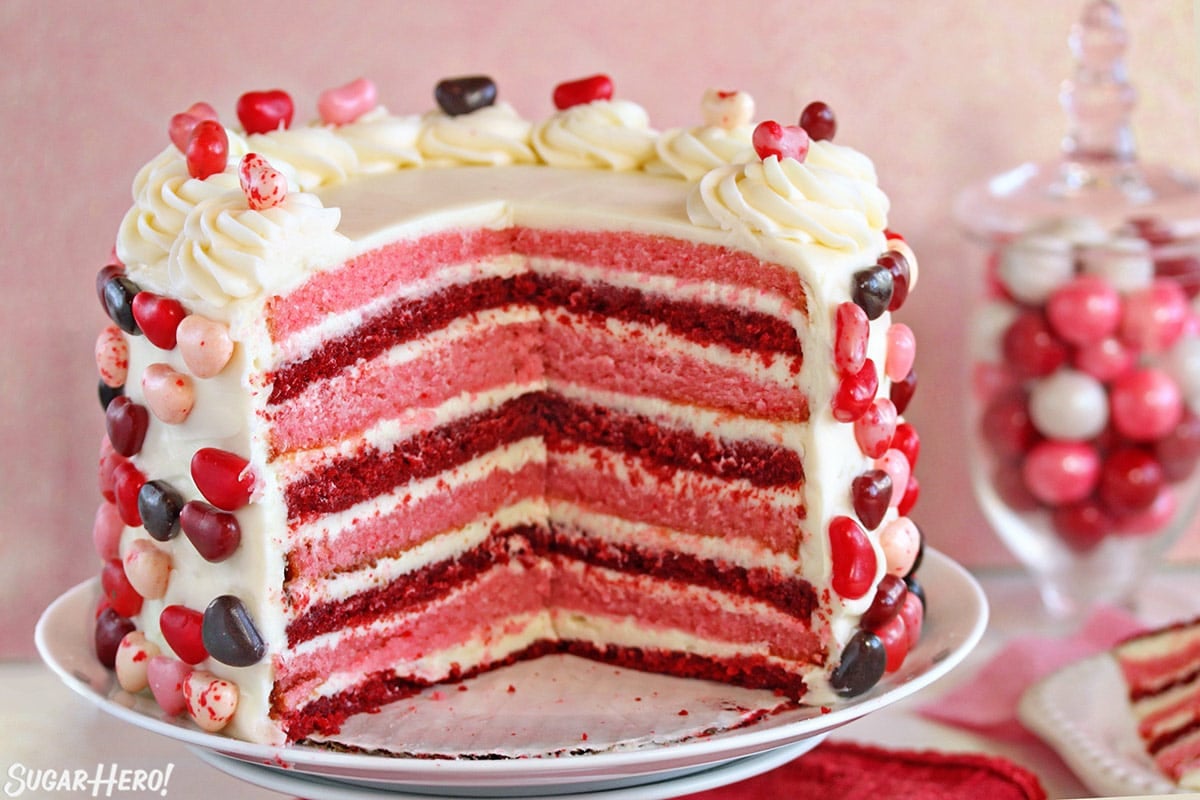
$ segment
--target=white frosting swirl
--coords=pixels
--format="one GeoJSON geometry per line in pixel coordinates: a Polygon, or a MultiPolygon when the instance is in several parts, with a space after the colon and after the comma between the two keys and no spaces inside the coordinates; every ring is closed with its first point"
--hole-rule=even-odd
{"type": "Polygon", "coordinates": [[[740,125],[731,129],[715,126],[702,126],[689,129],[671,129],[661,134],[656,143],[656,156],[644,166],[648,173],[679,176],[690,181],[698,180],[711,170],[724,165],[749,161],[757,157],[752,142],[753,127],[749,125],[740,125]]]}
{"type": "Polygon", "coordinates": [[[869,158],[850,148],[824,141],[812,142],[805,162],[772,156],[764,160],[718,167],[705,175],[688,199],[688,215],[695,225],[739,232],[754,237],[764,235],[800,243],[815,243],[838,250],[855,251],[872,247],[885,225],[890,202],[878,187],[874,167],[869,158]]]}
{"type": "Polygon", "coordinates": [[[533,124],[520,117],[510,104],[499,102],[465,114],[452,116],[439,111],[431,112],[424,117],[419,139],[420,152],[434,164],[458,164],[492,166],[535,163],[538,159],[529,143],[533,124]]]}
{"type": "Polygon", "coordinates": [[[186,299],[200,299],[220,308],[234,300],[277,290],[329,255],[329,250],[345,240],[336,230],[341,214],[338,208],[325,208],[314,194],[291,192],[280,205],[262,210],[249,210],[244,194],[239,189],[208,198],[197,204],[187,216],[181,234],[172,247],[168,261],[168,274],[173,290],[186,299]]]}
{"type": "Polygon", "coordinates": [[[572,107],[555,114],[535,127],[532,139],[534,149],[544,162],[552,166],[579,168],[607,168],[619,171],[637,169],[654,156],[657,133],[650,129],[648,115],[641,106],[626,100],[593,101],[572,107]]]}
{"type": "Polygon", "coordinates": [[[398,116],[390,114],[383,106],[378,106],[350,123],[329,128],[355,151],[359,171],[363,174],[385,172],[400,168],[422,165],[423,159],[417,145],[421,122],[419,115],[398,116]]]}
{"type": "Polygon", "coordinates": [[[295,191],[310,192],[322,186],[340,182],[359,171],[359,162],[354,148],[330,127],[313,126],[277,130],[262,134],[252,134],[245,139],[250,151],[263,156],[287,178],[289,188],[295,191]]]}

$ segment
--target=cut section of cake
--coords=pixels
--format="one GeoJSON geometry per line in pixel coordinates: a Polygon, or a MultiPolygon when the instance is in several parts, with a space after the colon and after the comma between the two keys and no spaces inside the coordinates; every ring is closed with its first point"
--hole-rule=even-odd
{"type": "Polygon", "coordinates": [[[901,663],[920,632],[924,596],[915,578],[924,538],[907,515],[916,499],[917,434],[902,416],[915,383],[911,331],[890,319],[917,280],[913,251],[885,227],[888,203],[865,156],[794,126],[751,125],[744,93],[709,93],[705,127],[658,135],[637,105],[610,97],[598,77],[557,87],[564,105],[540,124],[525,123],[478,77],[438,85],[443,107],[420,118],[388,115],[360,81],[339,89],[362,107],[303,128],[267,127],[253,114],[227,129],[199,110],[189,140],[168,148],[139,173],[112,264],[100,272],[97,289],[112,321],[96,345],[107,421],[95,542],[106,567],[96,650],[133,692],[186,665],[183,698],[158,697],[164,708],[185,708],[200,726],[256,741],[281,742],[333,735],[346,718],[433,686],[549,653],[569,653],[638,669],[773,691],[796,701],[828,704],[865,692],[901,663]],[[187,157],[194,138],[226,155],[222,170],[187,157]]]}

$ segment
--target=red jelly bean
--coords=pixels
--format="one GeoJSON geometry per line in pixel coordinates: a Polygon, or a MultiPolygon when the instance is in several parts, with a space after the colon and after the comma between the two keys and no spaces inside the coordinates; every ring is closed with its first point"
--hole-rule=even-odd
{"type": "Polygon", "coordinates": [[[140,611],[143,603],[143,599],[128,581],[122,561],[118,559],[113,559],[106,562],[101,573],[101,584],[110,608],[122,617],[132,617],[140,611]]]}
{"type": "Polygon", "coordinates": [[[908,516],[910,512],[916,504],[919,498],[920,492],[920,485],[917,476],[910,474],[905,490],[900,502],[897,507],[897,511],[900,516],[908,516]]]}
{"type": "Polygon", "coordinates": [[[145,407],[135,403],[126,396],[122,395],[115,398],[109,403],[105,417],[107,434],[114,450],[122,456],[131,457],[141,450],[149,423],[149,413],[145,407]]]}
{"type": "Polygon", "coordinates": [[[195,453],[190,464],[192,478],[202,495],[217,508],[227,511],[233,511],[244,506],[249,502],[254,489],[254,475],[249,469],[247,460],[233,453],[215,448],[202,448],[195,453]]]}
{"type": "Polygon", "coordinates": [[[903,415],[916,391],[917,381],[917,375],[915,369],[910,369],[908,374],[903,380],[892,382],[889,392],[889,396],[896,408],[898,414],[903,415]]]}
{"type": "Polygon", "coordinates": [[[247,92],[239,97],[236,107],[237,116],[247,134],[266,133],[290,127],[294,112],[293,100],[287,92],[275,88],[275,90],[247,92]]]}
{"type": "Polygon", "coordinates": [[[195,125],[190,135],[185,153],[189,175],[194,178],[202,180],[210,176],[224,171],[227,164],[229,150],[228,137],[223,126],[215,120],[203,120],[195,125]]]}
{"type": "Polygon", "coordinates": [[[555,108],[559,110],[565,110],[574,106],[589,103],[594,101],[611,99],[613,95],[613,84],[611,78],[603,74],[598,74],[586,78],[560,83],[554,88],[552,97],[555,108]]]}
{"type": "Polygon", "coordinates": [[[896,427],[895,433],[892,439],[891,447],[900,450],[908,460],[911,468],[916,467],[920,451],[920,438],[914,426],[907,422],[901,422],[896,427]]]}
{"type": "Polygon", "coordinates": [[[859,373],[866,359],[869,334],[869,321],[863,309],[850,301],[839,304],[835,314],[835,330],[834,363],[839,374],[845,375],[859,373]]]}
{"type": "Polygon", "coordinates": [[[897,615],[873,631],[880,639],[886,653],[886,660],[885,673],[891,673],[897,671],[902,665],[907,655],[909,647],[909,639],[905,620],[901,615],[897,615]]]}
{"type": "Polygon", "coordinates": [[[833,111],[826,103],[819,101],[814,101],[805,106],[799,118],[799,124],[807,133],[813,141],[832,140],[836,133],[837,127],[836,118],[833,111]]]}
{"type": "Polygon", "coordinates": [[[178,300],[168,298],[146,291],[142,291],[133,297],[132,310],[134,318],[143,333],[151,343],[164,350],[174,349],[176,345],[176,331],[180,322],[188,315],[178,300]]]}
{"type": "Polygon", "coordinates": [[[873,359],[866,359],[862,368],[857,374],[845,376],[841,381],[832,401],[833,417],[840,422],[853,422],[863,415],[873,402],[878,388],[878,377],[873,359]]]}
{"type": "Polygon", "coordinates": [[[112,607],[106,607],[101,610],[96,617],[93,636],[95,652],[100,663],[108,669],[115,669],[116,654],[121,642],[126,635],[136,629],[136,625],[129,619],[120,615],[112,607]]]}
{"type": "Polygon", "coordinates": [[[160,614],[159,622],[163,637],[179,659],[187,664],[196,665],[209,656],[203,642],[203,617],[202,613],[181,605],[167,605],[160,614]]]}
{"type": "Polygon", "coordinates": [[[866,529],[872,530],[878,527],[891,503],[893,487],[892,478],[884,469],[872,469],[858,476],[851,482],[851,499],[856,514],[866,529]]]}
{"type": "Polygon", "coordinates": [[[112,472],[114,501],[123,522],[130,526],[139,526],[142,522],[138,505],[138,497],[141,489],[147,480],[132,462],[124,460],[115,466],[112,472]]]}
{"type": "Polygon", "coordinates": [[[877,573],[877,557],[863,529],[850,517],[838,516],[831,521],[829,531],[832,568],[832,585],[835,592],[843,598],[854,600],[864,596],[871,587],[877,573]]]}
{"type": "Polygon", "coordinates": [[[773,156],[779,159],[791,158],[797,161],[804,161],[810,146],[810,138],[803,128],[798,126],[784,126],[774,121],[765,121],[758,124],[752,134],[752,144],[759,158],[764,160],[773,156]]]}
{"type": "Polygon", "coordinates": [[[923,626],[924,605],[916,593],[910,592],[905,595],[899,615],[904,620],[908,639],[908,645],[910,650],[918,644],[923,626]]]}

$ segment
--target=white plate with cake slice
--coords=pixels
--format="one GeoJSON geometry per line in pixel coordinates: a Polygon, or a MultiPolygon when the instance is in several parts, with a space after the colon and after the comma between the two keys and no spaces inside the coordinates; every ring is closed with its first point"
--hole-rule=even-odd
{"type": "Polygon", "coordinates": [[[922,640],[899,669],[866,694],[833,708],[782,706],[774,693],[636,672],[567,656],[553,656],[492,671],[459,685],[439,687],[371,714],[351,718],[331,746],[297,745],[278,747],[245,742],[202,731],[189,722],[165,716],[150,696],[124,693],[93,655],[91,621],[97,587],[95,580],[78,585],[54,602],[41,617],[36,636],[41,656],[69,687],[106,712],[129,723],[218,756],[271,770],[369,789],[421,795],[500,797],[595,793],[682,778],[726,765],[728,782],[748,776],[731,764],[789,746],[793,758],[833,730],[922,690],[961,662],[981,638],[988,618],[984,592],[967,571],[931,548],[919,572],[929,601],[922,640]],[[375,755],[395,726],[423,728],[422,748],[399,755],[375,755]]]}
{"type": "Polygon", "coordinates": [[[1022,723],[1055,750],[1081,781],[1095,794],[1105,796],[1135,796],[1168,794],[1182,791],[1158,770],[1139,739],[1134,718],[1125,700],[1127,690],[1115,660],[1107,653],[1101,653],[1063,667],[1030,687],[1019,702],[1018,715],[1022,723]]]}

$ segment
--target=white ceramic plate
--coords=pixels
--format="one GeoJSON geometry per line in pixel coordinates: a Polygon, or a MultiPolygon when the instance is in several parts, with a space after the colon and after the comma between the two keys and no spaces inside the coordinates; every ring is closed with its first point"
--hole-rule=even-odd
{"type": "Polygon", "coordinates": [[[864,695],[831,709],[808,707],[765,713],[780,702],[771,692],[749,692],[717,684],[643,674],[564,656],[519,663],[466,682],[466,691],[446,686],[347,721],[343,733],[361,721],[365,737],[392,730],[394,736],[422,730],[421,746],[408,745],[406,757],[372,755],[308,746],[272,747],[205,733],[188,722],[164,716],[148,694],[130,695],[117,688],[111,672],[99,665],[93,654],[91,624],[96,589],[95,580],[78,585],[54,602],[40,619],[35,637],[41,656],[71,689],[117,718],[195,747],[272,769],[408,792],[502,796],[519,788],[523,795],[604,790],[674,778],[819,736],[925,688],[960,663],[981,638],[987,619],[986,599],[976,581],[952,560],[930,549],[919,572],[928,597],[928,613],[921,640],[900,669],[864,695]],[[506,757],[496,757],[502,740],[506,757]]]}
{"type": "MultiPolygon", "coordinates": [[[[786,764],[817,746],[826,736],[822,734],[795,743],[697,770],[691,770],[678,777],[657,777],[651,782],[635,781],[625,785],[603,786],[572,785],[570,793],[564,794],[552,787],[545,787],[548,794],[536,794],[537,800],[664,800],[724,786],[756,776],[786,764]]],[[[201,748],[193,750],[202,761],[231,776],[259,787],[312,800],[434,800],[438,797],[450,797],[456,800],[492,800],[497,797],[531,797],[528,788],[518,787],[504,794],[474,794],[468,786],[462,793],[432,795],[427,792],[407,792],[393,786],[378,787],[351,783],[254,764],[201,748]]]]}
{"type": "Polygon", "coordinates": [[[1135,721],[1124,700],[1126,689],[1117,664],[1106,652],[1063,667],[1030,687],[1019,702],[1018,715],[1023,724],[1059,753],[1061,758],[1093,793],[1104,796],[1135,796],[1168,794],[1180,791],[1175,784],[1160,773],[1143,747],[1137,733],[1135,721]]]}

